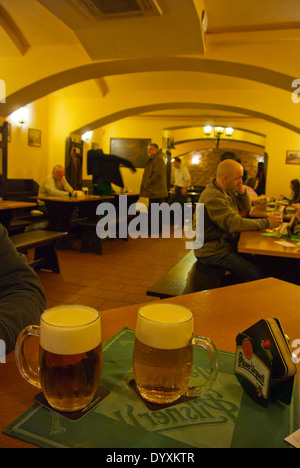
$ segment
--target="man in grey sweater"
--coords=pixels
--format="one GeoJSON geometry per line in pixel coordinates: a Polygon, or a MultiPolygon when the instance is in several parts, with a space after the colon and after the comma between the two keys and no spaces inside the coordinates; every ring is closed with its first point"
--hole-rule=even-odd
{"type": "Polygon", "coordinates": [[[7,354],[14,349],[16,340],[22,329],[31,324],[40,324],[40,314],[46,309],[46,302],[42,286],[38,278],[32,268],[28,265],[25,257],[17,252],[9,238],[4,227],[0,223],[0,336],[1,344],[5,343],[5,350],[7,354]]]}
{"type": "Polygon", "coordinates": [[[52,174],[47,176],[41,183],[38,194],[40,197],[59,196],[66,196],[73,193],[73,189],[68,182],[65,177],[65,171],[64,167],[60,165],[56,165],[53,169],[52,174]]]}
{"type": "Polygon", "coordinates": [[[239,233],[243,231],[260,230],[278,227],[282,221],[281,215],[276,213],[266,218],[252,219],[242,216],[242,212],[248,212],[251,207],[251,202],[248,194],[243,185],[243,168],[241,164],[233,160],[225,160],[218,165],[216,177],[205,189],[200,196],[199,202],[204,204],[204,243],[201,249],[195,249],[195,254],[200,264],[210,264],[219,266],[231,272],[242,282],[250,281],[262,278],[260,270],[242,255],[237,253],[237,245],[239,237],[239,233]]]}

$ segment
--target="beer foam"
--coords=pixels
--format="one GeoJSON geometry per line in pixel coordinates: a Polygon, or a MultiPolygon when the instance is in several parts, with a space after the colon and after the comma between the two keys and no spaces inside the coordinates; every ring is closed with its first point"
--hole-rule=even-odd
{"type": "Polygon", "coordinates": [[[136,328],[136,337],[139,341],[148,346],[161,349],[178,349],[187,346],[191,341],[193,333],[193,315],[191,311],[184,307],[174,304],[164,303],[162,304],[151,304],[141,307],[138,314],[136,328]]]}
{"type": "Polygon", "coordinates": [[[57,354],[68,355],[85,353],[97,347],[101,341],[101,323],[98,312],[94,309],[83,306],[59,306],[47,310],[43,313],[41,321],[40,340],[40,345],[45,350],[57,354]]]}

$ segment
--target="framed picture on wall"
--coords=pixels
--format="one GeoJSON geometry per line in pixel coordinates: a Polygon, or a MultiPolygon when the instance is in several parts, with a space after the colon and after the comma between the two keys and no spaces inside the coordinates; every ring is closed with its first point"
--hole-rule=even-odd
{"type": "Polygon", "coordinates": [[[295,164],[300,165],[300,151],[287,151],[286,154],[286,164],[295,164]]]}
{"type": "Polygon", "coordinates": [[[110,138],[110,153],[112,154],[131,161],[134,166],[144,168],[148,159],[147,147],[150,142],[151,144],[151,139],[120,138],[110,138]]]}
{"type": "Polygon", "coordinates": [[[38,130],[29,128],[28,131],[28,145],[31,146],[40,147],[41,145],[41,130],[38,130]]]}

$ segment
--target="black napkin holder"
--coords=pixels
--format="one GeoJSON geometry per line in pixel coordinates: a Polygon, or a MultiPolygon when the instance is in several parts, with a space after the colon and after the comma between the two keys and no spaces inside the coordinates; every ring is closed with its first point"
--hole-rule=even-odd
{"type": "Polygon", "coordinates": [[[264,407],[268,406],[270,401],[277,400],[285,404],[289,405],[291,402],[297,370],[296,366],[292,359],[292,355],[287,338],[278,319],[262,319],[243,332],[238,334],[236,338],[236,348],[234,372],[240,384],[252,399],[264,407]]]}

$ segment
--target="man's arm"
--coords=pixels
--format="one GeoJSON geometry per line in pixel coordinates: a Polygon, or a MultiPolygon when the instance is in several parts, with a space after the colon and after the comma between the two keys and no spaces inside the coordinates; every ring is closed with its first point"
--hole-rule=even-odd
{"type": "Polygon", "coordinates": [[[191,179],[189,171],[185,166],[184,168],[184,172],[185,184],[185,188],[188,188],[191,184],[191,179]]]}
{"type": "Polygon", "coordinates": [[[189,186],[191,185],[191,180],[189,172],[187,168],[185,166],[183,169],[184,177],[184,181],[185,185],[186,186],[182,187],[181,192],[182,195],[187,195],[189,186]]]}
{"type": "Polygon", "coordinates": [[[73,189],[68,182],[64,176],[61,181],[61,182],[63,186],[64,191],[69,192],[67,193],[72,193],[73,191],[73,189]]]}
{"type": "Polygon", "coordinates": [[[167,170],[165,168],[165,164],[162,158],[158,157],[157,157],[154,163],[153,167],[153,171],[150,177],[149,176],[147,187],[149,187],[149,188],[156,182],[161,179],[163,172],[163,171],[167,170]]]}
{"type": "MultiPolygon", "coordinates": [[[[233,205],[234,201],[230,203],[227,196],[227,199],[225,195],[214,199],[213,197],[207,200],[205,203],[207,211],[211,219],[222,229],[230,233],[246,231],[263,230],[269,228],[277,228],[282,222],[282,216],[278,213],[274,213],[266,218],[259,218],[255,219],[242,217],[233,205]]],[[[248,205],[247,198],[249,199],[248,195],[240,195],[238,197],[238,204],[240,209],[240,203],[244,201],[241,199],[245,196],[244,205],[245,209],[248,205]]]]}
{"type": "MultiPolygon", "coordinates": [[[[223,230],[230,233],[254,230],[262,230],[268,228],[269,224],[266,218],[262,219],[249,219],[241,216],[229,201],[228,196],[224,195],[216,198],[209,198],[205,201],[205,205],[210,218],[215,223],[223,230]]],[[[247,197],[243,200],[244,194],[239,197],[239,208],[247,209],[249,197],[247,197]]]]}
{"type": "Polygon", "coordinates": [[[16,340],[22,329],[31,324],[39,324],[40,320],[40,314],[46,309],[46,301],[41,283],[36,274],[28,264],[25,257],[17,252],[9,238],[6,231],[0,223],[0,339],[4,340],[7,353],[14,349],[16,340]]]}

